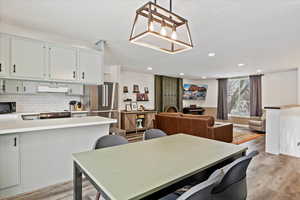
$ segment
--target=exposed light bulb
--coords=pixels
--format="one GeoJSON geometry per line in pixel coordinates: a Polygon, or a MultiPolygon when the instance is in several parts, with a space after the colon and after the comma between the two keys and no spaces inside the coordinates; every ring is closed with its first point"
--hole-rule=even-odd
{"type": "Polygon", "coordinates": [[[173,40],[177,40],[177,34],[176,30],[173,30],[171,36],[171,37],[173,40]]]}
{"type": "Polygon", "coordinates": [[[149,25],[149,29],[150,31],[154,31],[154,24],[152,20],[149,25]]]}
{"type": "Polygon", "coordinates": [[[163,20],[162,23],[160,33],[161,35],[166,36],[167,34],[167,32],[165,27],[165,23],[163,20]]]}
{"type": "Polygon", "coordinates": [[[163,26],[162,25],[160,32],[161,35],[166,36],[167,34],[166,28],[163,26]]]}
{"type": "Polygon", "coordinates": [[[174,23],[172,30],[171,37],[173,40],[177,40],[177,36],[176,27],[174,23]]]}

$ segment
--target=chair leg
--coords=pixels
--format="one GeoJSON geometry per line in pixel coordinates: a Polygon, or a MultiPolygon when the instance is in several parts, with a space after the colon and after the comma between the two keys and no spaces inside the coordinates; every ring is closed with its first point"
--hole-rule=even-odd
{"type": "Polygon", "coordinates": [[[95,200],[100,200],[100,196],[101,196],[100,192],[97,192],[97,194],[95,200]]]}

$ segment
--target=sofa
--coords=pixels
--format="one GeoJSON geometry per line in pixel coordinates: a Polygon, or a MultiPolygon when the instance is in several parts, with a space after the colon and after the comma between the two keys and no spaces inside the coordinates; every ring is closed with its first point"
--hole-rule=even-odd
{"type": "Polygon", "coordinates": [[[231,143],[233,140],[233,123],[224,123],[220,124],[215,122],[214,117],[206,115],[194,115],[178,113],[160,113],[155,116],[154,124],[153,122],[155,128],[160,129],[167,133],[169,135],[180,133],[183,133],[215,140],[231,143]]]}

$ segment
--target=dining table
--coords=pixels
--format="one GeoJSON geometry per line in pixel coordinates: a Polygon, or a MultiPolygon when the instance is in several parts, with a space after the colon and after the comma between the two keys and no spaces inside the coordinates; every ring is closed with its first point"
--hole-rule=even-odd
{"type": "Polygon", "coordinates": [[[240,157],[246,155],[247,147],[233,144],[185,134],[175,134],[173,135],[117,146],[77,153],[73,154],[73,180],[74,190],[73,194],[74,200],[82,200],[82,187],[83,175],[96,189],[105,200],[137,200],[141,199],[155,200],[177,190],[182,187],[195,177],[201,175],[206,179],[215,169],[220,168],[240,157]]]}

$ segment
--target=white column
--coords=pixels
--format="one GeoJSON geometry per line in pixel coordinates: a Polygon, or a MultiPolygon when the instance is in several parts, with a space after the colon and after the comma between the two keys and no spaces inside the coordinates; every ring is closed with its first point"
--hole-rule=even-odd
{"type": "Polygon", "coordinates": [[[297,71],[297,104],[300,104],[300,68],[298,68],[297,71]]]}

